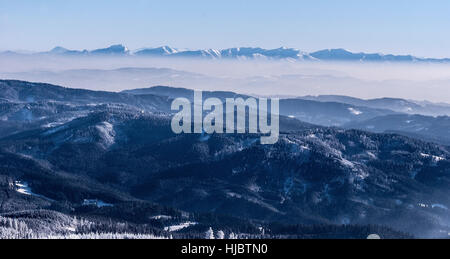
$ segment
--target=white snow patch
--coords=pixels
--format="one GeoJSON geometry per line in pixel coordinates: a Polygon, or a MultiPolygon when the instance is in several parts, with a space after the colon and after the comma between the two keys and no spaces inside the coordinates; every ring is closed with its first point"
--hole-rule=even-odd
{"type": "Polygon", "coordinates": [[[52,200],[42,195],[37,194],[33,193],[27,182],[17,181],[15,181],[14,186],[16,191],[21,194],[29,196],[32,196],[40,198],[47,200],[52,201],[52,200]]]}
{"type": "Polygon", "coordinates": [[[356,167],[354,166],[356,165],[352,162],[346,159],[342,158],[340,161],[342,165],[352,168],[356,167]]]}
{"type": "Polygon", "coordinates": [[[26,182],[16,181],[15,183],[16,191],[22,194],[31,196],[34,195],[31,190],[31,189],[26,182]]]}
{"type": "Polygon", "coordinates": [[[257,193],[261,191],[261,187],[260,187],[255,183],[251,183],[248,187],[248,188],[250,191],[255,192],[257,193]]]}
{"type": "Polygon", "coordinates": [[[377,159],[377,157],[373,152],[367,151],[367,155],[372,159],[377,159]]]}
{"type": "Polygon", "coordinates": [[[104,141],[106,146],[108,147],[114,144],[115,142],[115,138],[116,134],[115,132],[112,124],[108,122],[102,122],[96,126],[96,128],[99,132],[101,136],[101,137],[104,141]]]}
{"type": "MultiPolygon", "coordinates": [[[[64,127],[58,128],[66,123],[70,122],[76,119],[83,117],[84,116],[83,114],[81,115],[69,117],[62,119],[49,123],[42,125],[42,128],[46,129],[50,129],[44,134],[49,135],[55,133],[60,130],[64,129],[64,127]],[[57,130],[53,130],[52,132],[52,128],[54,128],[57,130]]],[[[41,118],[39,119],[45,119],[43,118],[45,117],[41,118]]]]}
{"type": "Polygon", "coordinates": [[[347,109],[351,112],[350,113],[357,116],[362,114],[364,113],[360,111],[355,109],[355,108],[350,107],[350,108],[347,109]]]}
{"type": "Polygon", "coordinates": [[[434,162],[436,163],[442,161],[446,159],[443,157],[431,155],[427,154],[421,153],[421,156],[425,158],[429,158],[431,157],[433,161],[434,162]]]}
{"type": "Polygon", "coordinates": [[[309,147],[305,145],[302,145],[299,147],[303,150],[310,150],[310,148],[309,147]]]}
{"type": "Polygon", "coordinates": [[[156,215],[158,216],[154,216],[149,219],[158,220],[169,220],[173,218],[171,216],[163,215],[156,215]]]}
{"type": "Polygon", "coordinates": [[[422,208],[429,208],[429,205],[428,204],[420,203],[417,205],[422,208]]]}
{"type": "Polygon", "coordinates": [[[179,231],[186,228],[197,225],[199,223],[191,222],[185,222],[180,224],[167,227],[164,228],[164,230],[170,232],[174,232],[179,231]]]}

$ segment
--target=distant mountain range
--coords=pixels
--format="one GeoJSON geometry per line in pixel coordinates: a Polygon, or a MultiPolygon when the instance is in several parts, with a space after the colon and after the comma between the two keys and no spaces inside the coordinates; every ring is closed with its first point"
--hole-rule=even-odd
{"type": "Polygon", "coordinates": [[[71,50],[61,47],[56,47],[48,52],[27,53],[23,53],[8,51],[0,53],[2,55],[48,55],[83,56],[134,56],[157,57],[192,58],[217,59],[257,59],[311,61],[347,61],[370,62],[450,62],[450,58],[436,59],[438,58],[423,58],[410,55],[399,55],[375,53],[354,53],[344,49],[330,49],[309,53],[293,48],[287,48],[283,47],[276,49],[268,49],[248,47],[222,49],[224,50],[214,49],[190,50],[173,48],[168,46],[164,46],[155,48],[143,48],[138,50],[132,51],[123,45],[113,45],[106,48],[91,50],[71,50]]]}

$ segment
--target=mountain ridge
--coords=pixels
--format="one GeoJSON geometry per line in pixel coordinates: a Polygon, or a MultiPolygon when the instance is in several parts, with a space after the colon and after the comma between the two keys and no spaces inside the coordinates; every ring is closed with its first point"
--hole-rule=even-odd
{"type": "Polygon", "coordinates": [[[125,56],[148,57],[198,58],[209,59],[248,59],[252,60],[256,59],[283,60],[306,61],[333,61],[366,62],[420,62],[443,63],[450,62],[450,58],[433,58],[419,57],[412,55],[400,55],[376,53],[354,52],[341,48],[320,50],[313,52],[307,52],[294,48],[281,47],[274,49],[267,49],[256,47],[238,47],[223,49],[198,49],[194,50],[173,48],[169,46],[164,46],[149,48],[143,48],[132,51],[122,44],[117,44],[104,48],[89,50],[72,50],[58,46],[49,51],[28,54],[11,51],[5,51],[0,53],[2,55],[41,55],[74,56],[125,56]]]}

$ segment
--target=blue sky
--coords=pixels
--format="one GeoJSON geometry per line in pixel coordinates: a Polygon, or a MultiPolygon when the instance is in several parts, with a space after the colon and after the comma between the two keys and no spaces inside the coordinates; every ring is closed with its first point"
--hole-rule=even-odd
{"type": "Polygon", "coordinates": [[[401,54],[410,53],[420,56],[439,57],[450,57],[450,0],[374,0],[370,1],[352,0],[312,0],[308,1],[294,0],[225,0],[80,0],[0,0],[0,50],[46,50],[59,45],[74,49],[92,49],[122,42],[131,49],[164,45],[183,48],[222,48],[242,46],[257,46],[267,48],[274,48],[282,46],[298,48],[307,51],[329,48],[344,48],[355,51],[380,52],[401,54]]]}

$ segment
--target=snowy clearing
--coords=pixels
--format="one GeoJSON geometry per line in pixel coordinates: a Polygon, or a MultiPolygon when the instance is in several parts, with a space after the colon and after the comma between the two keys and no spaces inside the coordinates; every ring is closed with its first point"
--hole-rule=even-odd
{"type": "Polygon", "coordinates": [[[185,222],[180,224],[167,227],[164,228],[165,231],[172,232],[180,231],[181,230],[198,224],[194,222],[185,222]]]}

